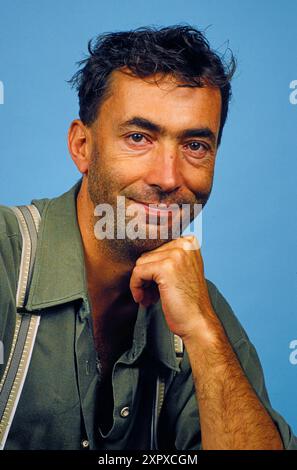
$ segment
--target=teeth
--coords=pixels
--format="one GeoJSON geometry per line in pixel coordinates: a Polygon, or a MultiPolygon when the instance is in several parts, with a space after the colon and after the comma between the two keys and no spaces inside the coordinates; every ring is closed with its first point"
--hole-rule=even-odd
{"type": "Polygon", "coordinates": [[[164,203],[159,203],[161,204],[155,203],[148,203],[149,206],[156,206],[157,209],[166,209],[169,207],[164,203]]]}
{"type": "Polygon", "coordinates": [[[154,205],[149,204],[149,206],[148,204],[149,209],[161,211],[168,211],[168,207],[165,205],[157,205],[155,208],[154,205]]]}

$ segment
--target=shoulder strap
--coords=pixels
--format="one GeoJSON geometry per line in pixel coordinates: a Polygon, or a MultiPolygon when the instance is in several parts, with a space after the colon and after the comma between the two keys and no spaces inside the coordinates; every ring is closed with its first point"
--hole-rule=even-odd
{"type": "Polygon", "coordinates": [[[11,349],[5,370],[0,385],[0,451],[4,448],[6,441],[14,416],[21,394],[29,366],[40,319],[39,315],[26,313],[24,307],[27,301],[31,282],[36,251],[37,243],[37,236],[40,220],[40,215],[36,206],[32,205],[11,207],[17,218],[23,241],[18,283],[16,297],[16,306],[17,308],[15,330],[11,349]]]}
{"type": "MultiPolygon", "coordinates": [[[[165,395],[165,379],[161,376],[157,376],[156,382],[155,395],[153,403],[152,417],[151,424],[151,439],[150,450],[158,450],[157,432],[157,428],[160,414],[162,406],[164,401],[165,395]]],[[[183,357],[184,347],[182,339],[178,335],[174,335],[174,345],[176,357],[177,362],[179,367],[183,357]]]]}

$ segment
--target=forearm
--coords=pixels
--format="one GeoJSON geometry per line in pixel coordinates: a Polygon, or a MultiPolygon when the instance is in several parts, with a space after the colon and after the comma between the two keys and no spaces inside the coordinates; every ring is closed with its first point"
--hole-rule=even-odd
{"type": "Polygon", "coordinates": [[[183,338],[190,360],[199,410],[203,449],[283,449],[281,438],[271,418],[257,396],[244,373],[224,331],[214,312],[210,312],[208,319],[202,322],[200,328],[193,331],[188,337],[183,338]]]}

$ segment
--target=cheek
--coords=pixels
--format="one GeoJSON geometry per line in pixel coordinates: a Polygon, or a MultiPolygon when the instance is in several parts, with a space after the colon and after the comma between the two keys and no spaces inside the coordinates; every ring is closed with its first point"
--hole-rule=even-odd
{"type": "Polygon", "coordinates": [[[214,171],[213,167],[202,167],[193,169],[191,171],[187,171],[184,175],[185,184],[191,191],[195,193],[197,192],[208,193],[211,191],[213,180],[214,171]]]}
{"type": "Polygon", "coordinates": [[[105,168],[105,170],[107,173],[111,188],[117,192],[119,192],[129,186],[138,181],[142,178],[142,170],[141,165],[134,164],[130,160],[129,162],[122,159],[112,159],[105,168]]]}
{"type": "Polygon", "coordinates": [[[106,167],[110,174],[112,179],[117,181],[121,186],[125,185],[126,186],[131,183],[142,178],[146,173],[148,169],[148,166],[141,157],[137,157],[131,158],[131,156],[122,155],[116,154],[118,155],[110,155],[106,167]]]}

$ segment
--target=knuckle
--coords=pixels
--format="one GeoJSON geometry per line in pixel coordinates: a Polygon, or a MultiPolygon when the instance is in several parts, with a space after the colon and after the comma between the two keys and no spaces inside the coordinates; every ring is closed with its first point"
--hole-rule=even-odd
{"type": "Polygon", "coordinates": [[[163,263],[164,266],[167,271],[169,271],[173,270],[175,266],[174,263],[173,259],[171,258],[166,258],[163,263]]]}
{"type": "Polygon", "coordinates": [[[183,248],[186,250],[192,249],[197,247],[198,245],[198,241],[195,235],[189,235],[183,239],[183,248]]]}
{"type": "Polygon", "coordinates": [[[184,250],[182,248],[178,247],[174,249],[174,254],[177,260],[179,261],[183,258],[184,254],[184,250]]]}
{"type": "Polygon", "coordinates": [[[141,268],[141,267],[142,266],[138,265],[134,267],[133,271],[133,275],[135,276],[139,275],[141,268]]]}

